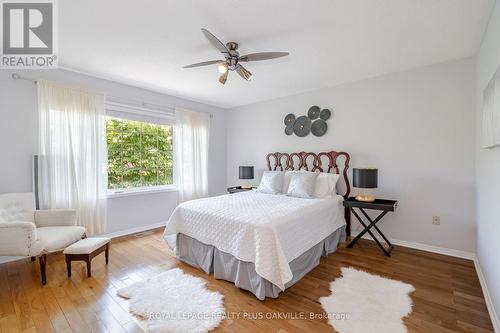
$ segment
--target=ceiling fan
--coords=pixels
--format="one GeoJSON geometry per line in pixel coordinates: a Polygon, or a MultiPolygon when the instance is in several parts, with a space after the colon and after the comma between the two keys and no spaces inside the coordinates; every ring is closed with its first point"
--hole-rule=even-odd
{"type": "Polygon", "coordinates": [[[252,73],[240,64],[240,62],[245,62],[267,60],[281,57],[288,56],[289,52],[267,52],[253,53],[241,56],[239,55],[238,48],[238,43],[233,42],[229,42],[225,45],[216,37],[206,29],[202,28],[201,30],[210,43],[224,55],[225,60],[216,60],[201,62],[185,66],[182,68],[190,68],[218,64],[218,69],[221,74],[219,81],[221,84],[225,84],[229,73],[229,71],[235,71],[243,78],[249,82],[252,78],[252,73]]]}

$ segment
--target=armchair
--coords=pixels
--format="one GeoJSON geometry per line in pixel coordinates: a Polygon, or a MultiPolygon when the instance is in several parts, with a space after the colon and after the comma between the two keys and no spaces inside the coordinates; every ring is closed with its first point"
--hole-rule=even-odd
{"type": "Polygon", "coordinates": [[[0,255],[13,256],[38,257],[40,262],[41,275],[42,285],[46,284],[46,267],[47,253],[57,252],[62,250],[68,246],[85,237],[85,228],[77,225],[77,216],[75,210],[35,210],[35,198],[33,193],[10,193],[8,194],[0,194],[0,255]]]}

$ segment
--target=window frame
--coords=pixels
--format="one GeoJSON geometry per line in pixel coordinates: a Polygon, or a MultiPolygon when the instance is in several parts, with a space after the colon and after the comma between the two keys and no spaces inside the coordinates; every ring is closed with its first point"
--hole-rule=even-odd
{"type": "Polygon", "coordinates": [[[150,194],[170,192],[177,192],[177,186],[173,185],[160,185],[144,187],[123,188],[117,189],[108,189],[107,198],[115,198],[128,196],[139,195],[150,194]]]}
{"type": "MultiPolygon", "coordinates": [[[[115,99],[106,99],[105,105],[106,117],[106,121],[110,117],[126,120],[136,121],[154,124],[165,125],[174,127],[175,121],[175,113],[173,109],[158,105],[126,101],[122,101],[115,99]]],[[[173,184],[163,185],[141,186],[125,188],[116,188],[112,189],[108,188],[108,198],[113,198],[134,195],[152,194],[165,192],[178,191],[175,182],[175,169],[172,170],[173,180],[173,184]]]]}

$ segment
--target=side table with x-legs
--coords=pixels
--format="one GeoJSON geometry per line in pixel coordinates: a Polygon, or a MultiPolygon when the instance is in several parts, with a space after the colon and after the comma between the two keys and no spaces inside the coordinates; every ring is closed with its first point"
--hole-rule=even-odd
{"type": "Polygon", "coordinates": [[[353,196],[344,201],[344,206],[349,208],[352,213],[364,228],[348,245],[347,248],[352,248],[357,241],[365,234],[368,233],[382,250],[386,256],[390,256],[393,246],[390,242],[376,225],[388,212],[394,212],[399,202],[393,200],[375,199],[375,202],[367,202],[357,201],[353,196]],[[372,220],[365,210],[367,209],[380,211],[380,214],[376,218],[372,220]],[[373,227],[387,244],[388,248],[384,247],[371,230],[373,227]],[[357,208],[368,222],[365,222],[354,209],[357,208]]]}

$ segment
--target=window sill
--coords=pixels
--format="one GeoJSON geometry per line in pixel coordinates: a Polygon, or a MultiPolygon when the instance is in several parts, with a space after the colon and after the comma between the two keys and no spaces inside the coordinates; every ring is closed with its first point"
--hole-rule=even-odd
{"type": "Polygon", "coordinates": [[[135,188],[119,190],[110,190],[108,193],[107,198],[116,198],[128,196],[143,195],[158,193],[173,192],[177,192],[177,188],[173,186],[158,186],[156,187],[151,187],[135,188]]]}

